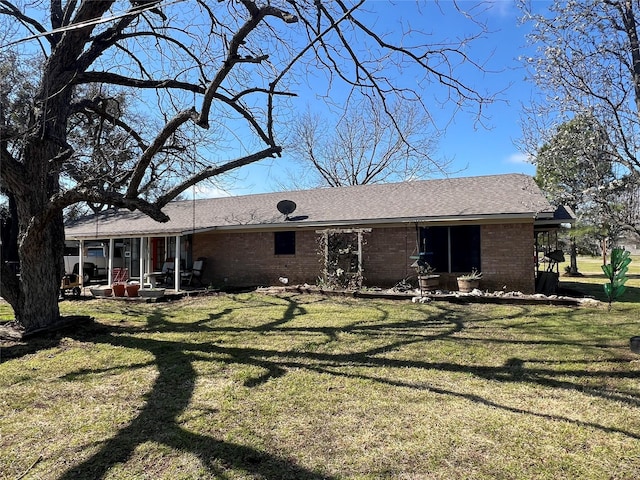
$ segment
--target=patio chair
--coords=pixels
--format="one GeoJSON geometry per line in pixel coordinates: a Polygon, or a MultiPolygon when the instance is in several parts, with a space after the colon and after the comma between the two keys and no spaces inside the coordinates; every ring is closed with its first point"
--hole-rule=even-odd
{"type": "Polygon", "coordinates": [[[157,276],[157,281],[162,284],[167,285],[171,283],[174,277],[174,261],[167,261],[163,263],[161,271],[162,275],[157,276]]]}
{"type": "Polygon", "coordinates": [[[124,283],[129,279],[128,270],[127,268],[114,268],[113,271],[113,275],[112,282],[115,283],[124,283]]]}
{"type": "Polygon", "coordinates": [[[193,281],[196,280],[201,287],[203,285],[201,279],[204,268],[205,258],[200,257],[198,260],[194,261],[193,265],[191,270],[181,273],[181,281],[187,285],[191,286],[193,281]]]}

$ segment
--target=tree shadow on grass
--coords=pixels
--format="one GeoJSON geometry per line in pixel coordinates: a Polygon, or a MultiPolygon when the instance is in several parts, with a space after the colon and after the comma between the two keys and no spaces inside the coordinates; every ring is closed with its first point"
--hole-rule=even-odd
{"type": "MultiPolygon", "coordinates": [[[[593,298],[602,302],[609,302],[605,295],[603,286],[608,280],[602,276],[589,275],[585,275],[585,278],[598,278],[602,280],[598,283],[583,282],[571,280],[569,276],[560,281],[560,294],[567,294],[571,296],[593,298]]],[[[635,287],[626,285],[626,289],[624,294],[615,301],[618,303],[640,303],[640,287],[635,287]]]]}
{"type": "MultiPolygon", "coordinates": [[[[283,375],[292,370],[306,370],[340,377],[361,379],[399,387],[430,391],[436,394],[463,398],[472,402],[515,413],[566,422],[640,439],[636,432],[504,405],[470,392],[458,392],[422,383],[414,383],[395,378],[363,373],[363,368],[371,368],[373,372],[401,371],[408,368],[470,374],[480,378],[502,382],[520,382],[578,392],[640,407],[640,397],[636,394],[619,394],[596,390],[588,391],[581,384],[566,379],[573,378],[603,379],[612,377],[635,379],[640,378],[640,372],[571,370],[558,370],[516,358],[509,359],[503,366],[467,365],[446,361],[438,362],[394,358],[387,353],[412,345],[448,338],[464,331],[467,322],[482,323],[482,318],[444,307],[429,311],[424,318],[390,322],[383,307],[375,307],[380,321],[356,322],[338,327],[324,326],[291,325],[291,321],[306,313],[304,306],[290,296],[279,320],[268,319],[255,327],[217,325],[231,310],[224,310],[188,324],[176,324],[165,318],[159,310],[150,315],[147,327],[103,326],[103,335],[88,331],[91,341],[150,352],[153,356],[158,375],[142,409],[136,418],[112,438],[103,443],[97,453],[65,473],[61,479],[102,478],[116,465],[126,463],[137,447],[147,442],[155,442],[179,451],[187,451],[197,456],[211,475],[224,477],[230,468],[268,479],[327,479],[331,477],[304,468],[287,459],[244,445],[224,441],[189,431],[180,426],[179,418],[187,409],[193,396],[198,375],[193,362],[213,359],[231,364],[259,367],[264,372],[246,381],[245,386],[251,388],[283,375]],[[319,352],[296,348],[294,344],[288,349],[271,349],[257,346],[239,347],[216,341],[220,334],[259,334],[267,331],[293,335],[321,335],[329,342],[337,342],[341,333],[374,337],[380,344],[345,353],[319,352]],[[196,333],[211,334],[211,341],[186,342],[166,340],[161,337],[145,338],[138,335],[148,329],[155,332],[196,333]],[[394,341],[383,342],[389,335],[394,341]]],[[[527,315],[523,307],[512,315],[527,315]]],[[[480,341],[460,337],[459,341],[480,341]]],[[[79,372],[73,375],[93,373],[79,372]]]]}
{"type": "MultiPolygon", "coordinates": [[[[136,329],[111,327],[106,336],[101,336],[102,341],[117,346],[150,352],[154,357],[153,365],[158,369],[158,375],[142,409],[135,419],[112,438],[103,443],[99,451],[82,463],[67,471],[60,479],[94,479],[104,477],[110,469],[116,465],[126,463],[137,447],[147,442],[155,442],[180,451],[188,451],[197,456],[211,475],[224,477],[227,469],[236,469],[268,479],[290,479],[311,480],[332,478],[301,467],[290,461],[247,446],[223,441],[188,431],[179,425],[178,418],[187,408],[192,398],[198,376],[193,366],[193,362],[200,359],[197,354],[192,353],[194,349],[201,351],[208,349],[185,343],[135,337],[136,329]]],[[[74,380],[78,375],[96,373],[84,371],[68,375],[67,380],[74,380]]],[[[163,322],[155,312],[152,324],[158,326],[163,322]]]]}
{"type": "MultiPolygon", "coordinates": [[[[116,465],[125,464],[139,446],[147,442],[155,442],[179,451],[188,451],[197,456],[210,475],[224,477],[228,469],[239,470],[268,479],[331,479],[332,477],[306,469],[289,460],[247,446],[220,440],[188,431],[180,426],[178,418],[186,411],[193,396],[198,375],[192,364],[213,355],[222,361],[259,367],[265,372],[245,381],[245,387],[252,388],[274,378],[285,375],[290,368],[308,368],[308,360],[322,364],[370,363],[365,358],[412,343],[425,341],[425,336],[412,334],[410,338],[370,350],[363,354],[330,355],[311,355],[298,351],[279,351],[256,348],[241,348],[220,346],[213,343],[193,343],[141,337],[141,333],[149,332],[196,333],[246,332],[259,333],[281,329],[293,335],[311,332],[325,334],[329,342],[337,339],[337,329],[326,327],[290,327],[288,323],[307,312],[298,301],[289,298],[281,319],[268,321],[253,328],[216,327],[215,322],[233,311],[228,309],[187,324],[175,323],[164,317],[160,308],[150,314],[144,326],[115,326],[97,325],[77,334],[80,340],[106,343],[115,346],[149,352],[155,357],[151,362],[130,366],[134,368],[155,365],[158,375],[141,411],[127,426],[101,445],[99,450],[87,460],[72,468],[59,478],[64,480],[102,478],[116,465]]],[[[378,309],[380,324],[364,326],[357,324],[339,330],[353,333],[362,332],[384,336],[384,332],[410,328],[406,322],[391,323],[385,322],[386,312],[378,309]]],[[[73,381],[84,375],[91,375],[97,371],[80,370],[66,375],[65,380],[73,381]]],[[[460,321],[448,334],[459,330],[463,327],[460,321]]],[[[414,329],[420,322],[410,325],[414,329]]]]}

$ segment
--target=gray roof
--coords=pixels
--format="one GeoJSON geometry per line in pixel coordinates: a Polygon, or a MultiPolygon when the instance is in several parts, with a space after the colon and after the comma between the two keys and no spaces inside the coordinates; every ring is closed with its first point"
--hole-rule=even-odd
{"type": "Polygon", "coordinates": [[[124,210],[103,212],[97,215],[82,218],[66,226],[66,238],[98,238],[159,235],[173,235],[217,229],[291,228],[297,226],[319,227],[394,224],[410,222],[424,222],[481,221],[491,219],[532,220],[553,218],[554,208],[545,198],[531,177],[523,174],[500,175],[442,179],[319,189],[172,202],[163,209],[170,219],[167,223],[156,222],[139,212],[124,210]],[[283,199],[294,201],[297,207],[287,220],[275,207],[283,199]]]}

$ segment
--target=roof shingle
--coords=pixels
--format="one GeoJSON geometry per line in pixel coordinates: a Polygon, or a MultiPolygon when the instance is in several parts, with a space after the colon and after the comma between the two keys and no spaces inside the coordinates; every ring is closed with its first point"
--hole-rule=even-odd
{"type": "Polygon", "coordinates": [[[167,223],[156,222],[140,212],[131,212],[127,210],[110,211],[79,219],[66,227],[67,238],[100,238],[114,236],[136,236],[176,234],[212,229],[229,228],[255,228],[298,225],[319,226],[372,224],[463,219],[478,219],[483,217],[530,218],[551,217],[555,209],[545,198],[531,177],[523,174],[500,175],[442,179],[283,192],[172,202],[163,209],[170,219],[167,223]],[[288,222],[276,208],[277,203],[284,199],[295,201],[297,208],[288,222]]]}

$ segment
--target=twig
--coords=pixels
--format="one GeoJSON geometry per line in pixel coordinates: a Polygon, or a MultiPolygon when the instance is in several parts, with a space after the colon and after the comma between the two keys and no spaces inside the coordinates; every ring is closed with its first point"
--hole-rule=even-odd
{"type": "Polygon", "coordinates": [[[42,454],[40,454],[36,460],[19,476],[14,480],[20,480],[26,476],[42,459],[42,454]]]}

